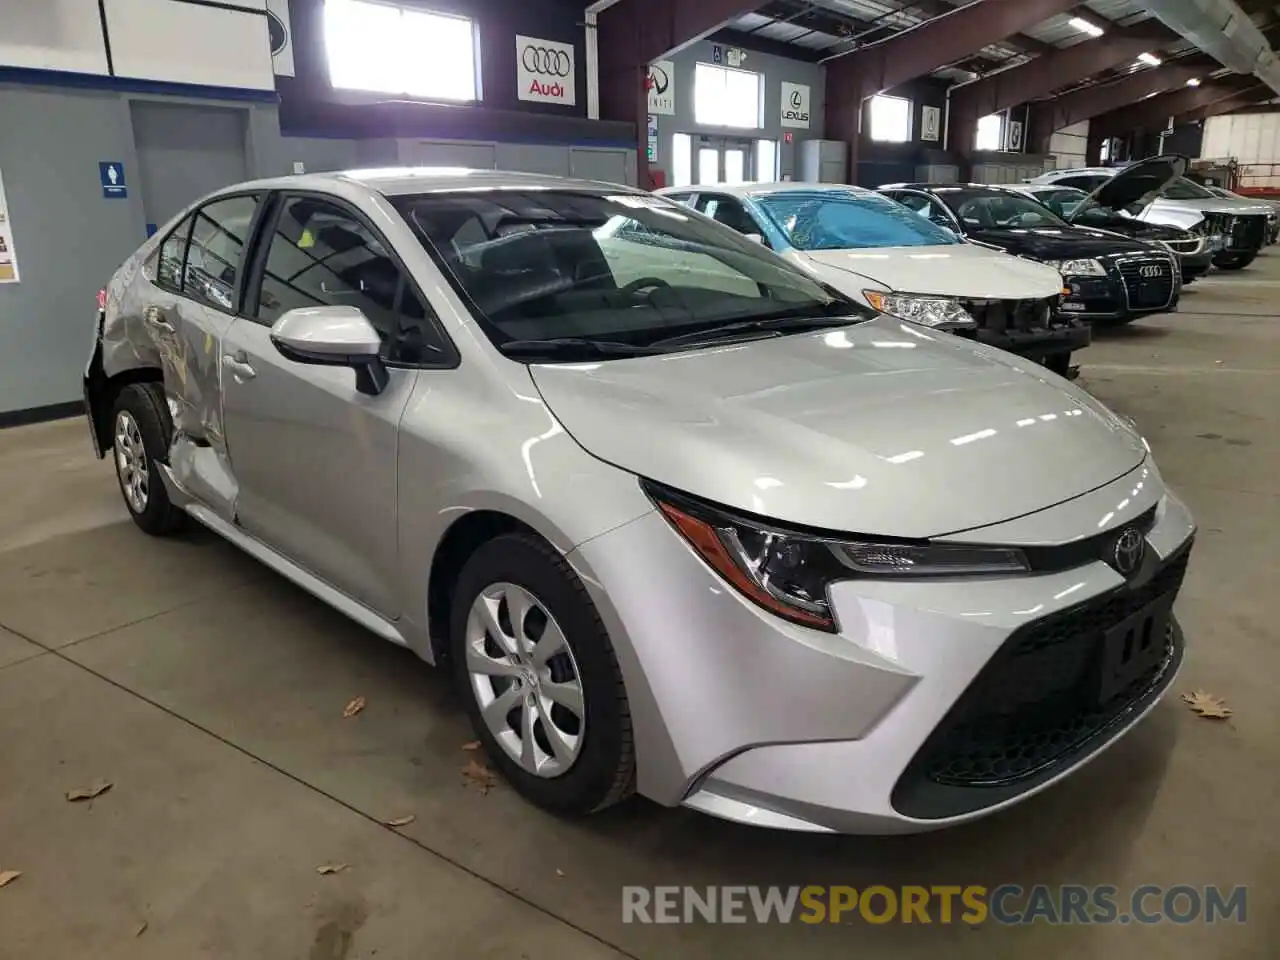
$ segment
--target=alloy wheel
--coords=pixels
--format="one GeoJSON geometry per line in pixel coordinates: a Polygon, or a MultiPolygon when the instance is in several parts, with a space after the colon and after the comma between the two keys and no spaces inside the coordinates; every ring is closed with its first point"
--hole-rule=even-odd
{"type": "Polygon", "coordinates": [[[124,496],[134,513],[142,514],[147,508],[149,489],[149,471],[146,452],[140,430],[134,416],[125,409],[117,413],[114,436],[114,450],[117,471],[124,496]]]}
{"type": "Polygon", "coordinates": [[[568,772],[580,755],[585,731],[584,695],[580,671],[562,630],[541,601],[525,588],[509,583],[494,583],[479,592],[468,615],[465,642],[466,670],[485,725],[504,752],[525,771],[538,777],[553,778],[568,772]]]}

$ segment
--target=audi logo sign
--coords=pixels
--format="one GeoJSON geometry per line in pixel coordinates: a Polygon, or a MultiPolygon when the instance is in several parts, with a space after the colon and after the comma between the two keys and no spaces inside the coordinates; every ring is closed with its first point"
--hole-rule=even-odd
{"type": "Polygon", "coordinates": [[[1164,267],[1158,264],[1142,265],[1139,270],[1140,277],[1149,279],[1164,276],[1164,267]]]}
{"type": "Polygon", "coordinates": [[[516,50],[517,93],[520,100],[574,106],[576,91],[574,49],[572,45],[548,40],[516,35],[516,50]]]}

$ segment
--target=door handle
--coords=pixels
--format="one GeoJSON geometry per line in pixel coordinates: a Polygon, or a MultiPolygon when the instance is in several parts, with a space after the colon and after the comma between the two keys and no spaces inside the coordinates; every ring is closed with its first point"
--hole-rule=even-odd
{"type": "Polygon", "coordinates": [[[153,305],[146,308],[144,312],[144,320],[150,325],[156,329],[168,333],[173,333],[174,329],[173,325],[165,319],[163,313],[159,307],[153,305]]]}
{"type": "Polygon", "coordinates": [[[256,377],[256,372],[252,365],[248,362],[246,356],[242,352],[236,355],[224,354],[222,358],[222,365],[231,372],[236,381],[242,383],[256,377]]]}

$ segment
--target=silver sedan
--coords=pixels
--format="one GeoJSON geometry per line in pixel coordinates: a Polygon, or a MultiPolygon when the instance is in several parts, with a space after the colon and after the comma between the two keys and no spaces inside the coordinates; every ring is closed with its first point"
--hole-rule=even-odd
{"type": "Polygon", "coordinates": [[[817,831],[903,832],[930,829],[988,814],[1050,785],[1117,740],[1168,690],[1184,652],[1173,610],[1195,527],[1132,426],[1062,379],[1008,353],[872,312],[757,244],[671,201],[614,185],[510,174],[422,169],[315,175],[244,183],[205,198],[161,228],[115,274],[106,290],[84,383],[93,443],[114,462],[126,505],[143,531],[167,535],[196,520],[384,638],[455,672],[480,740],[494,764],[528,800],[555,811],[586,814],[639,794],[757,825],[817,831]]]}

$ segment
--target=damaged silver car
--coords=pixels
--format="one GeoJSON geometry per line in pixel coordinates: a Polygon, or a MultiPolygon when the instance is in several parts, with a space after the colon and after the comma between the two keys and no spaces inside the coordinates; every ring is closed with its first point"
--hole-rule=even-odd
{"type": "Polygon", "coordinates": [[[477,736],[497,769],[529,800],[559,813],[592,813],[635,793],[754,825],[813,831],[908,832],[974,819],[1017,802],[1068,775],[1130,730],[1171,686],[1185,647],[1173,610],[1195,529],[1132,425],[1038,363],[871,310],[756,243],[673,201],[616,185],[502,172],[423,169],[354,172],[263,180],[218,192],[166,224],[113,277],[105,293],[84,388],[96,450],[111,457],[131,516],[149,534],[169,533],[192,517],[369,629],[454,672],[477,736]]]}

